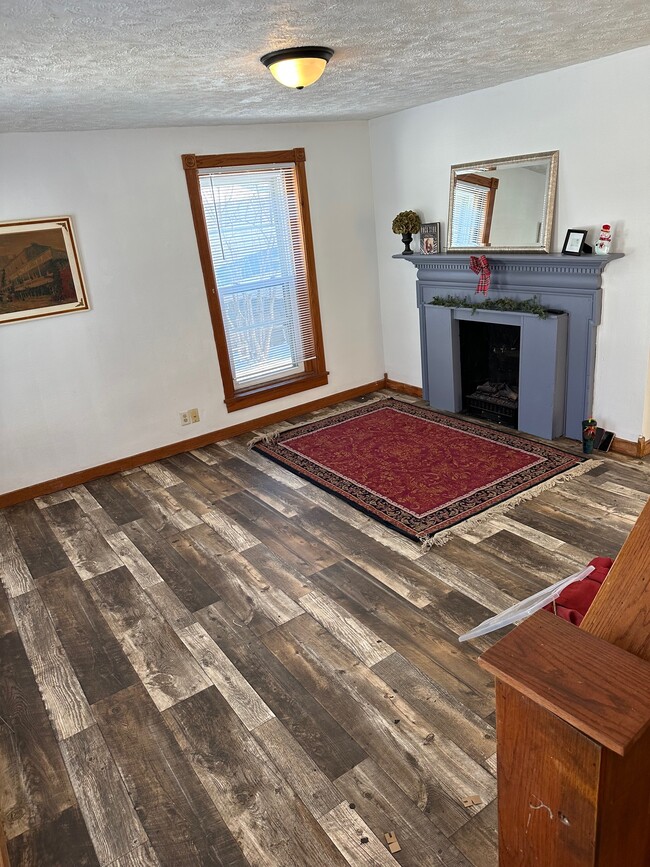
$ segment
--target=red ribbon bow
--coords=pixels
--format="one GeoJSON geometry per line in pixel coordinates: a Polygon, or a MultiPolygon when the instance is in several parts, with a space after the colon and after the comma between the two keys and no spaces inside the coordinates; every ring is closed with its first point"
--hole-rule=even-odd
{"type": "Polygon", "coordinates": [[[470,256],[470,269],[475,273],[480,275],[476,291],[478,293],[487,294],[490,286],[491,274],[490,267],[486,256],[482,255],[483,256],[470,256]]]}

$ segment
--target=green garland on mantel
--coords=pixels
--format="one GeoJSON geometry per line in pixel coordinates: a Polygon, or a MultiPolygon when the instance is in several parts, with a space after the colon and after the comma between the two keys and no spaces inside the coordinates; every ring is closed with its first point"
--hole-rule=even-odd
{"type": "Polygon", "coordinates": [[[429,303],[436,306],[470,309],[474,312],[482,310],[492,310],[504,312],[516,312],[536,315],[542,319],[546,319],[551,311],[550,308],[543,307],[536,296],[528,300],[519,300],[506,298],[490,299],[480,302],[473,302],[463,297],[450,295],[446,297],[438,296],[433,297],[429,303]]]}

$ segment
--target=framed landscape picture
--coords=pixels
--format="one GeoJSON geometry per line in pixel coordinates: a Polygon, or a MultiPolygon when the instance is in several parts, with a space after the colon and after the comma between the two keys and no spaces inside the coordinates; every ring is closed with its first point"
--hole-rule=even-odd
{"type": "Polygon", "coordinates": [[[44,219],[26,220],[0,224],[0,324],[89,309],[79,260],[69,216],[44,219]]]}
{"type": "Polygon", "coordinates": [[[420,253],[426,255],[440,253],[440,222],[433,223],[422,223],[420,231],[420,253]]]}

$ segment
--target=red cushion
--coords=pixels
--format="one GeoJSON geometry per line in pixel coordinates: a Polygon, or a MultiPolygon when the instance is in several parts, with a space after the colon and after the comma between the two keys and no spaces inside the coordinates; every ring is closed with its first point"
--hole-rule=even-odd
{"type": "Polygon", "coordinates": [[[551,603],[543,609],[556,614],[569,622],[579,626],[592,603],[613,562],[612,558],[596,557],[588,565],[595,567],[594,571],[586,578],[565,588],[555,601],[555,605],[551,603]]]}

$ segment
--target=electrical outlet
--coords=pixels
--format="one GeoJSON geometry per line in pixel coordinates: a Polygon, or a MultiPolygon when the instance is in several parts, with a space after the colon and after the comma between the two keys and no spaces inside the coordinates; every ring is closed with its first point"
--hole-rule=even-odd
{"type": "Polygon", "coordinates": [[[198,408],[194,408],[189,410],[180,413],[181,424],[182,426],[189,425],[194,423],[199,422],[200,418],[198,408]]]}

